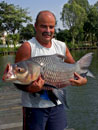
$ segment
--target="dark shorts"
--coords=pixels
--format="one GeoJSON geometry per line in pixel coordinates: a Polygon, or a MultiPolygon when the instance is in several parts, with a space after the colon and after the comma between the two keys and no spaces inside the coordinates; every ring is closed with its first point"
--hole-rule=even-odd
{"type": "Polygon", "coordinates": [[[45,108],[31,108],[23,107],[23,130],[64,130],[65,127],[66,129],[67,124],[65,110],[63,107],[63,105],[59,105],[55,107],[45,108]]]}

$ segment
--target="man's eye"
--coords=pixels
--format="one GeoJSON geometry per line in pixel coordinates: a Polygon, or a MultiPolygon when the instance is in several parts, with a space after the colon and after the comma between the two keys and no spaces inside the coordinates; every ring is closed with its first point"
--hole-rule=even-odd
{"type": "Polygon", "coordinates": [[[55,26],[50,26],[50,29],[53,29],[54,27],[55,26]]]}
{"type": "Polygon", "coordinates": [[[46,26],[45,25],[41,25],[41,28],[46,28],[46,26]]]}

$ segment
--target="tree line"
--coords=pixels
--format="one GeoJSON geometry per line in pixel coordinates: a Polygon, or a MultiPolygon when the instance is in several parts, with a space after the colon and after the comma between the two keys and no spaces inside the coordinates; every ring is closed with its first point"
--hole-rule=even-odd
{"type": "Polygon", "coordinates": [[[61,19],[63,24],[64,30],[59,29],[57,34],[57,38],[60,40],[67,42],[69,46],[74,47],[90,45],[88,46],[94,46],[98,45],[98,3],[97,1],[94,5],[90,5],[88,1],[89,0],[69,0],[68,3],[64,4],[61,14],[61,19]]]}
{"type": "MultiPolygon", "coordinates": [[[[67,43],[69,47],[75,47],[91,45],[89,46],[94,46],[98,45],[98,3],[97,1],[94,5],[90,5],[88,1],[89,0],[68,0],[68,2],[64,4],[61,12],[60,13],[61,17],[60,19],[64,28],[65,29],[59,29],[61,28],[56,29],[55,36],[57,39],[63,41],[67,43]]],[[[29,14],[28,9],[24,9],[20,7],[18,6],[20,5],[15,6],[14,4],[9,4],[3,1],[0,4],[0,36],[2,36],[3,32],[6,31],[8,35],[7,35],[6,39],[6,43],[8,44],[12,44],[16,45],[19,41],[19,43],[25,40],[27,40],[31,38],[31,37],[35,35],[34,25],[32,23],[32,18],[29,14]]],[[[0,42],[1,43],[2,43],[1,39],[0,42]]]]}

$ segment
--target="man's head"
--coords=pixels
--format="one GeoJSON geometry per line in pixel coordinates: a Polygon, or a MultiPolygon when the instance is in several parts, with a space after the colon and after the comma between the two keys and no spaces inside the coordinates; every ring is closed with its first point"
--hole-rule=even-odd
{"type": "Polygon", "coordinates": [[[48,44],[50,42],[54,35],[55,29],[56,19],[53,13],[49,11],[41,11],[37,16],[35,24],[36,35],[36,39],[42,44],[48,44]]]}

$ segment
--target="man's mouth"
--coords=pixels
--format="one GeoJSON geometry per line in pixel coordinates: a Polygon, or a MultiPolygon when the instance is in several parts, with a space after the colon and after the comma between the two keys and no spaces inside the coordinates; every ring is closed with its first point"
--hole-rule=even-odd
{"type": "Polygon", "coordinates": [[[53,35],[49,32],[43,32],[42,35],[45,36],[50,36],[53,35]]]}

